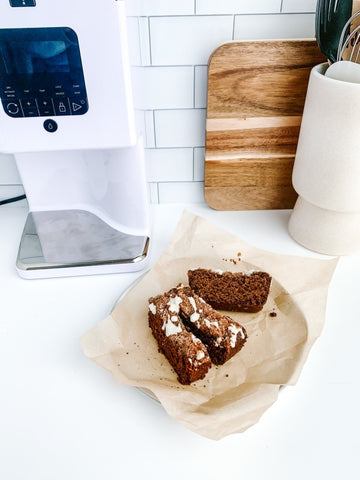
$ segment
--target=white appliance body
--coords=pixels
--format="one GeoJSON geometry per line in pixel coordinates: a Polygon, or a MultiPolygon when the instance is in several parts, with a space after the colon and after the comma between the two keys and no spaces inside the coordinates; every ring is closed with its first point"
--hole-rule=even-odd
{"type": "MultiPolygon", "coordinates": [[[[31,29],[67,28],[73,31],[77,37],[88,101],[88,110],[85,114],[56,116],[58,128],[52,135],[43,128],[43,123],[46,117],[10,117],[2,108],[0,114],[1,127],[6,131],[6,135],[0,135],[0,151],[10,153],[40,151],[49,151],[102,148],[116,148],[136,144],[135,122],[134,117],[126,24],[125,2],[113,0],[36,0],[36,7],[11,7],[9,2],[1,1],[0,20],[0,29],[15,29],[20,30],[29,29],[29,36],[24,38],[24,43],[41,41],[41,32],[36,40],[31,39],[31,29]]],[[[56,96],[56,87],[45,96],[52,99],[56,96]]],[[[46,42],[56,42],[56,35],[51,39],[46,42]]],[[[32,101],[39,92],[33,92],[32,101]]],[[[42,87],[40,80],[36,86],[42,87]]],[[[18,101],[18,94],[13,101],[18,101]]],[[[19,41],[14,37],[13,43],[19,41]]]]}
{"type": "Polygon", "coordinates": [[[0,5],[0,151],[14,154],[27,197],[30,211],[19,252],[17,264],[20,275],[26,278],[132,271],[142,269],[147,263],[150,232],[146,181],[142,138],[137,138],[133,102],[125,7],[125,1],[107,0],[11,0],[0,5]]]}

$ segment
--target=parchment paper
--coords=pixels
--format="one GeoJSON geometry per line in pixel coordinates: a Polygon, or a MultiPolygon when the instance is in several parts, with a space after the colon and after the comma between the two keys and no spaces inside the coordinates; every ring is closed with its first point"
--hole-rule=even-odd
{"type": "Polygon", "coordinates": [[[212,439],[219,439],[227,435],[243,431],[256,423],[264,412],[276,401],[281,385],[295,385],[311,346],[320,334],[325,320],[326,301],[328,286],[338,259],[316,259],[274,254],[253,247],[234,235],[189,212],[184,212],[167,249],[153,268],[140,279],[120,301],[109,316],[82,337],[80,341],[85,355],[110,372],[118,383],[143,388],[153,393],[170,415],[194,432],[212,439]],[[273,278],[268,300],[261,312],[255,314],[226,312],[247,329],[248,340],[243,349],[224,365],[219,367],[213,365],[204,379],[187,386],[179,384],[175,373],[164,356],[158,352],[158,347],[149,327],[147,317],[149,297],[164,292],[181,282],[187,284],[187,270],[198,267],[234,271],[246,271],[254,269],[267,271],[273,278]]]}

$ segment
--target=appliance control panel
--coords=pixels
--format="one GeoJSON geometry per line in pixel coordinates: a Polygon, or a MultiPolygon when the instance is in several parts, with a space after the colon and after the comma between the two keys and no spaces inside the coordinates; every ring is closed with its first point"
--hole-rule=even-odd
{"type": "MultiPolygon", "coordinates": [[[[6,114],[12,118],[53,116],[82,115],[88,111],[88,102],[77,34],[69,27],[49,27],[47,28],[20,28],[0,29],[0,96],[3,108],[6,114]]],[[[26,2],[28,6],[30,2],[26,2]]]]}

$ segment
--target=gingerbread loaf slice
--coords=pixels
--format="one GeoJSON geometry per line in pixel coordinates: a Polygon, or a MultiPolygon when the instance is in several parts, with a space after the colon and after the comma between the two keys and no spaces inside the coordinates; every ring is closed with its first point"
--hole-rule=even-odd
{"type": "Polygon", "coordinates": [[[261,271],[253,271],[248,273],[236,272],[237,273],[216,271],[199,268],[188,271],[189,284],[196,294],[198,295],[215,309],[230,311],[247,312],[259,312],[263,307],[267,300],[269,293],[272,278],[268,273],[261,271]]]}
{"type": "Polygon", "coordinates": [[[179,315],[179,306],[181,299],[175,294],[168,292],[149,299],[149,304],[148,317],[149,325],[161,351],[165,356],[175,371],[181,384],[186,385],[204,378],[206,374],[211,366],[211,361],[205,345],[189,331],[185,327],[179,315]]]}
{"type": "Polygon", "coordinates": [[[247,339],[247,334],[245,328],[230,318],[216,311],[201,298],[193,292],[189,286],[180,285],[173,290],[173,294],[181,299],[180,308],[180,315],[186,327],[198,338],[206,345],[208,352],[213,363],[217,365],[222,365],[236,354],[244,345],[247,339]]]}

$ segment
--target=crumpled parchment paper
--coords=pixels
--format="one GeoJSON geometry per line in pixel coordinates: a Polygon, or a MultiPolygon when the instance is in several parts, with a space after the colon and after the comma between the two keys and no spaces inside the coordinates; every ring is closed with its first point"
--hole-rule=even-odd
{"type": "Polygon", "coordinates": [[[110,315],[83,336],[80,341],[85,355],[110,372],[119,384],[135,386],[150,392],[156,397],[168,413],[189,429],[211,439],[219,439],[227,435],[243,431],[255,424],[261,416],[277,399],[280,385],[295,385],[310,349],[320,334],[325,320],[326,303],[328,287],[338,259],[318,259],[276,254],[257,249],[236,236],[189,212],[184,212],[166,250],[152,269],[139,279],[118,303],[110,315]],[[253,269],[266,271],[273,277],[268,300],[261,312],[255,314],[226,312],[247,329],[248,339],[242,350],[223,366],[212,366],[205,378],[188,386],[181,385],[167,360],[159,351],[148,324],[148,298],[165,291],[181,282],[187,285],[187,270],[198,267],[234,271],[247,271],[253,269]]]}

